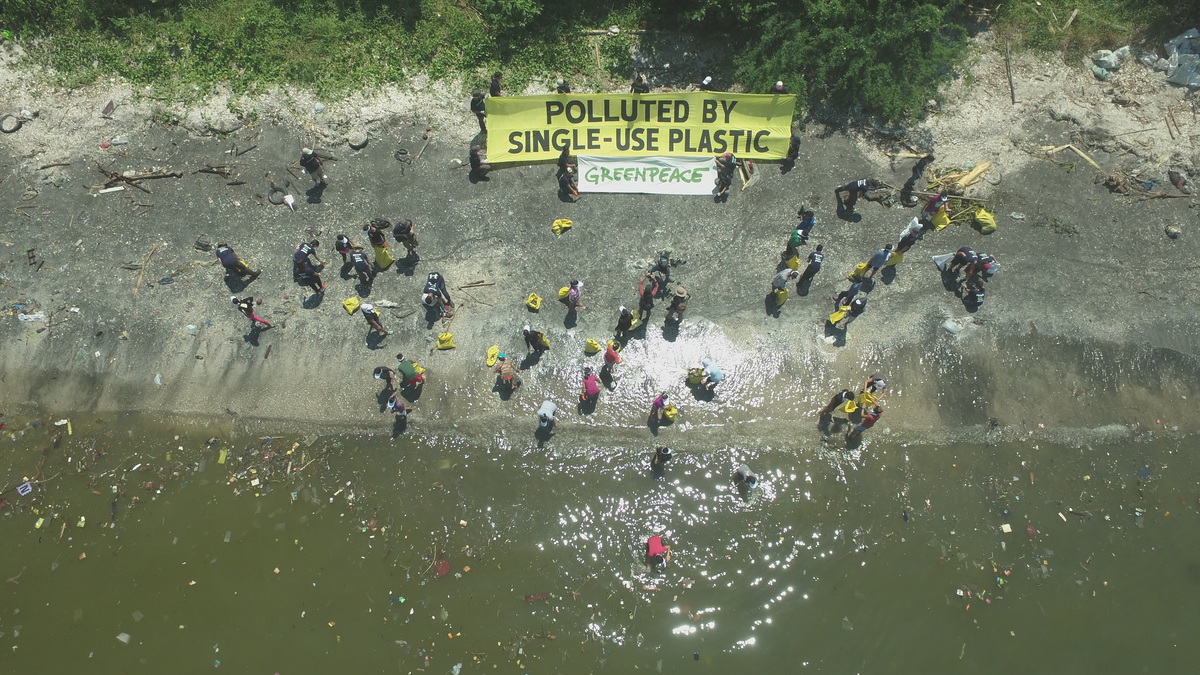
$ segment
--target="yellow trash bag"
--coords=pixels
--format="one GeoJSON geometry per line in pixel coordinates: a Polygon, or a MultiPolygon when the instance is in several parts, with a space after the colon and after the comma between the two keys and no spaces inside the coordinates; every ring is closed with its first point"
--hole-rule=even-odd
{"type": "Polygon", "coordinates": [[[388,269],[395,259],[391,255],[387,247],[385,246],[374,246],[373,248],[375,255],[375,264],[379,269],[384,270],[388,269]]]}
{"type": "Polygon", "coordinates": [[[486,365],[489,367],[494,367],[497,361],[500,351],[498,346],[492,345],[494,346],[489,347],[486,354],[486,365]]]}
{"type": "Polygon", "coordinates": [[[855,282],[863,280],[869,267],[869,263],[859,263],[847,277],[848,281],[855,282]]]}
{"type": "Polygon", "coordinates": [[[688,385],[699,385],[704,377],[704,369],[697,367],[693,367],[688,370],[686,381],[688,385]]]}
{"type": "Polygon", "coordinates": [[[614,339],[610,339],[606,344],[610,347],[617,352],[621,351],[622,347],[621,343],[614,339]]]}
{"type": "Polygon", "coordinates": [[[447,350],[456,348],[453,334],[447,332],[438,335],[436,347],[439,350],[447,350]]]}
{"type": "Polygon", "coordinates": [[[667,404],[663,409],[663,413],[666,420],[671,422],[675,421],[678,413],[678,409],[672,404],[667,404]]]}
{"type": "Polygon", "coordinates": [[[525,302],[525,305],[534,311],[539,311],[542,303],[542,298],[535,293],[531,293],[525,302]]]}
{"type": "Polygon", "coordinates": [[[585,353],[590,355],[598,353],[603,350],[603,348],[600,343],[589,337],[586,341],[584,349],[585,353]]]}
{"type": "Polygon", "coordinates": [[[800,259],[798,255],[794,255],[786,260],[786,266],[793,270],[798,270],[800,262],[800,259]]]}
{"type": "Polygon", "coordinates": [[[894,266],[902,262],[904,258],[904,254],[893,251],[889,255],[887,262],[885,264],[886,267],[894,266]]]}
{"type": "Polygon", "coordinates": [[[643,321],[638,314],[634,314],[630,326],[629,331],[633,331],[638,329],[642,325],[643,321]]]}
{"type": "Polygon", "coordinates": [[[845,317],[849,309],[849,305],[845,305],[840,308],[829,315],[829,322],[832,324],[836,324],[845,317]]]}
{"type": "Polygon", "coordinates": [[[564,300],[568,298],[570,291],[570,286],[565,286],[560,288],[558,292],[558,296],[559,300],[564,300]]]}
{"type": "Polygon", "coordinates": [[[412,362],[412,367],[414,371],[419,375],[424,373],[428,370],[415,362],[412,362]]]}
{"type": "Polygon", "coordinates": [[[944,206],[932,217],[931,221],[936,231],[943,229],[950,224],[950,218],[944,206]]]}
{"type": "Polygon", "coordinates": [[[775,299],[774,299],[776,307],[780,307],[785,304],[789,296],[789,291],[786,289],[779,289],[775,291],[775,299]]]}
{"type": "Polygon", "coordinates": [[[979,224],[981,233],[986,235],[992,233],[996,230],[997,226],[994,215],[981,207],[975,214],[974,220],[979,224]]]}
{"type": "Polygon", "coordinates": [[[839,407],[839,410],[848,414],[852,413],[858,409],[858,406],[855,401],[852,399],[846,401],[843,405],[839,407]]]}
{"type": "Polygon", "coordinates": [[[864,409],[868,409],[877,403],[879,399],[871,393],[866,391],[864,391],[859,394],[855,400],[856,405],[864,409]]]}
{"type": "Polygon", "coordinates": [[[358,310],[361,305],[361,300],[356,296],[345,299],[342,303],[342,305],[347,312],[352,315],[358,310]]]}
{"type": "Polygon", "coordinates": [[[552,222],[551,229],[555,235],[561,235],[563,232],[572,227],[573,223],[570,219],[560,218],[552,222]]]}

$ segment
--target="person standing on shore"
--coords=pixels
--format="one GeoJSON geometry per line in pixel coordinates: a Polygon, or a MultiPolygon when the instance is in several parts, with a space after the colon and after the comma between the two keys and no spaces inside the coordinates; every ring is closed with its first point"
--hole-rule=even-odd
{"type": "Polygon", "coordinates": [[[263,324],[266,328],[271,328],[272,324],[258,316],[254,313],[255,305],[254,297],[250,296],[240,299],[236,296],[231,296],[232,304],[246,317],[252,321],[252,328],[256,327],[259,323],[263,324]]]}
{"type": "Polygon", "coordinates": [[[788,294],[787,289],[787,285],[791,280],[796,279],[800,276],[800,272],[789,268],[785,268],[776,274],[771,283],[770,295],[777,311],[786,302],[788,294]]]}
{"type": "Polygon", "coordinates": [[[881,417],[883,412],[880,406],[875,405],[865,414],[864,414],[859,422],[847,435],[847,441],[852,442],[859,440],[863,432],[873,427],[881,417]]]}
{"type": "Polygon", "coordinates": [[[496,71],[491,78],[489,89],[490,96],[494,97],[498,97],[502,95],[502,84],[501,82],[502,76],[501,72],[496,71]]]}
{"type": "Polygon", "coordinates": [[[364,252],[363,246],[356,246],[350,254],[350,261],[356,273],[359,280],[362,284],[369,284],[373,282],[374,275],[372,266],[364,252]]]}
{"type": "Polygon", "coordinates": [[[335,251],[341,255],[344,265],[349,261],[348,257],[355,247],[347,235],[339,234],[335,240],[335,251]]]}
{"type": "Polygon", "coordinates": [[[571,161],[571,145],[570,141],[566,141],[557,161],[558,173],[559,180],[565,174],[572,173],[577,164],[571,161]]]}
{"type": "Polygon", "coordinates": [[[896,254],[903,254],[910,250],[915,243],[922,238],[924,230],[915,217],[901,234],[901,238],[895,248],[896,254]]]}
{"type": "Polygon", "coordinates": [[[850,182],[835,189],[835,196],[839,209],[849,213],[853,212],[858,199],[865,196],[868,191],[879,189],[883,184],[878,180],[873,178],[864,178],[850,182]],[[847,197],[843,202],[842,195],[843,192],[847,193],[847,197]]]}
{"type": "Polygon", "coordinates": [[[660,446],[656,448],[654,455],[652,458],[651,465],[652,470],[658,471],[665,467],[666,463],[672,458],[672,451],[667,447],[660,446]]]}
{"type": "Polygon", "coordinates": [[[651,411],[651,415],[655,422],[661,423],[665,416],[667,406],[671,404],[668,392],[663,392],[652,401],[651,411]]]}
{"type": "Polygon", "coordinates": [[[390,394],[394,394],[397,390],[397,376],[394,370],[386,366],[379,366],[374,369],[373,373],[374,379],[383,379],[390,394]]]}
{"type": "Polygon", "coordinates": [[[854,394],[848,389],[844,389],[833,396],[827,405],[818,412],[819,419],[824,419],[831,416],[835,409],[849,401],[854,400],[854,394]]]}
{"type": "Polygon", "coordinates": [[[235,252],[231,247],[224,243],[220,243],[216,245],[215,254],[225,270],[240,277],[250,276],[252,280],[258,277],[261,273],[261,271],[252,270],[235,252]]]}
{"type": "Polygon", "coordinates": [[[880,249],[874,253],[868,262],[868,269],[865,277],[869,279],[873,278],[877,271],[886,264],[893,248],[892,244],[887,244],[884,248],[880,249]]]}
{"type": "Polygon", "coordinates": [[[835,309],[844,305],[849,304],[858,294],[861,290],[866,277],[857,269],[847,277],[851,284],[848,289],[832,297],[833,298],[835,309]]]}
{"type": "Polygon", "coordinates": [[[617,350],[615,341],[610,341],[606,346],[603,356],[604,364],[602,368],[602,373],[606,372],[610,375],[614,385],[619,377],[617,373],[617,366],[623,362],[617,350]]]}
{"type": "Polygon", "coordinates": [[[470,103],[470,110],[476,117],[480,128],[480,132],[486,134],[487,130],[486,118],[487,116],[484,92],[477,89],[472,92],[472,97],[470,103]]]}
{"type": "Polygon", "coordinates": [[[548,399],[543,401],[537,412],[539,425],[539,429],[545,429],[547,434],[553,434],[557,421],[556,415],[558,410],[557,405],[548,399]]]}
{"type": "Polygon", "coordinates": [[[618,320],[614,330],[614,337],[618,339],[622,337],[632,329],[633,321],[634,318],[632,312],[622,305],[619,309],[618,320]]]}
{"type": "Polygon", "coordinates": [[[481,145],[477,144],[472,144],[469,149],[469,161],[471,177],[475,180],[484,180],[487,175],[490,171],[490,165],[481,145]]]}
{"type": "Polygon", "coordinates": [[[857,318],[864,313],[867,306],[867,299],[865,296],[853,299],[849,304],[845,316],[834,326],[839,329],[845,329],[849,323],[857,318]]]}
{"type": "Polygon", "coordinates": [[[406,422],[408,417],[408,413],[412,411],[412,407],[408,405],[394,393],[389,398],[386,405],[387,411],[394,414],[398,421],[406,422]]]}
{"type": "Polygon", "coordinates": [[[666,311],[665,321],[670,322],[674,316],[676,323],[681,323],[683,319],[684,313],[687,309],[690,301],[690,295],[685,287],[678,283],[675,287],[674,293],[666,311]]]}
{"type": "Polygon", "coordinates": [[[881,399],[886,395],[888,385],[886,381],[879,372],[874,372],[864,383],[860,393],[869,393],[877,400],[881,399]]]}
{"type": "Polygon", "coordinates": [[[932,224],[932,221],[936,214],[947,208],[949,197],[944,194],[937,194],[928,199],[919,217],[919,221],[926,224],[932,224]]]}
{"type": "Polygon", "coordinates": [[[823,245],[817,244],[814,250],[809,254],[807,259],[808,263],[804,271],[801,275],[797,283],[797,289],[810,282],[820,270],[824,260],[823,245]]]}
{"type": "Polygon", "coordinates": [[[385,233],[391,226],[390,221],[381,218],[371,219],[366,228],[365,232],[372,247],[375,255],[374,264],[380,270],[387,270],[395,260],[389,251],[385,233]]]}
{"type": "Polygon", "coordinates": [[[312,149],[307,147],[302,149],[299,164],[311,177],[314,182],[324,186],[328,185],[330,180],[324,171],[322,162],[312,149]]]}
{"type": "Polygon", "coordinates": [[[523,327],[523,334],[525,342],[527,346],[527,352],[535,352],[540,353],[549,349],[550,347],[549,341],[543,333],[532,329],[528,324],[523,327]]]}
{"type": "Polygon", "coordinates": [[[416,250],[419,244],[418,240],[415,236],[415,225],[411,219],[399,219],[393,227],[392,232],[394,239],[405,247],[407,252],[407,257],[412,257],[416,255],[416,250]]]}
{"type": "Polygon", "coordinates": [[[586,309],[586,306],[581,303],[581,298],[583,282],[578,280],[573,280],[569,282],[566,302],[568,309],[568,313],[574,312],[581,309],[586,309]]]}
{"type": "Polygon", "coordinates": [[[652,270],[647,272],[638,283],[638,294],[639,298],[638,311],[638,316],[641,321],[647,321],[654,304],[654,300],[659,292],[660,285],[652,270]]]}
{"type": "Polygon", "coordinates": [[[501,383],[508,387],[509,392],[515,392],[523,383],[521,376],[521,371],[508,361],[505,352],[500,352],[497,356],[498,362],[493,371],[496,374],[500,376],[501,383]]]}
{"type": "Polygon", "coordinates": [[[360,308],[361,312],[373,331],[381,335],[387,336],[391,333],[382,327],[380,315],[375,310],[372,304],[368,303],[363,303],[360,308]]]}

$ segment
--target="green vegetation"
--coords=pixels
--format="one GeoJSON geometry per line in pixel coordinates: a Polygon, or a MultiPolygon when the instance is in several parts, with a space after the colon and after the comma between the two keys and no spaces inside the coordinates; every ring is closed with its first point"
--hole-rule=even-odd
{"type": "Polygon", "coordinates": [[[1185,30],[1200,12],[1200,0],[1041,0],[1041,5],[1026,0],[836,0],[599,0],[583,4],[542,0],[6,0],[0,8],[0,30],[8,31],[36,63],[51,68],[60,83],[74,87],[116,74],[137,85],[153,85],[164,97],[189,98],[222,84],[241,94],[274,85],[308,86],[323,95],[335,95],[424,73],[436,78],[465,73],[484,84],[491,70],[502,69],[510,89],[561,73],[577,83],[601,87],[630,77],[630,49],[639,38],[628,30],[644,28],[660,40],[685,32],[724,52],[727,72],[714,73],[750,91],[765,91],[779,78],[809,103],[853,107],[891,119],[911,119],[955,70],[970,30],[982,28],[991,13],[1007,38],[1031,47],[1075,51],[1117,46],[1147,36],[1157,39],[1185,30]],[[588,38],[582,30],[620,26],[620,35],[588,38]],[[1069,28],[1062,28],[1075,7],[1081,9],[1069,28]]]}

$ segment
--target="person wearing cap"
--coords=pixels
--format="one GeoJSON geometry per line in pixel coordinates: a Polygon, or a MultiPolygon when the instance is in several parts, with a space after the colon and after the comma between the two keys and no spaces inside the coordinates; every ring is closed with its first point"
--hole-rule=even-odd
{"type": "Polygon", "coordinates": [[[502,76],[501,72],[496,71],[491,78],[489,89],[490,96],[494,97],[498,97],[502,95],[502,84],[501,82],[502,76]]]}
{"type": "Polygon", "coordinates": [[[569,84],[563,79],[561,78],[556,81],[556,94],[571,94],[572,90],[569,84]]]}
{"type": "Polygon", "coordinates": [[[636,75],[631,84],[630,94],[648,94],[650,91],[650,87],[641,74],[636,75]]]}
{"type": "Polygon", "coordinates": [[[864,313],[867,306],[867,297],[864,296],[855,298],[848,303],[846,315],[834,325],[839,329],[843,329],[847,327],[849,323],[864,313]]]}
{"type": "Polygon", "coordinates": [[[396,356],[397,361],[396,372],[400,375],[403,386],[408,387],[414,387],[423,384],[425,380],[425,373],[418,373],[416,369],[416,364],[410,359],[405,358],[404,353],[397,353],[396,356]]]}
{"type": "Polygon", "coordinates": [[[667,447],[661,446],[656,448],[655,452],[652,458],[651,465],[652,469],[659,470],[664,467],[667,462],[672,458],[672,451],[667,447]]]}
{"type": "Polygon", "coordinates": [[[632,328],[633,318],[632,312],[622,305],[619,309],[619,316],[614,333],[616,338],[621,338],[632,328]]]}
{"type": "Polygon", "coordinates": [[[848,401],[854,400],[855,397],[852,391],[848,389],[843,389],[832,397],[828,404],[818,412],[819,418],[823,419],[831,416],[834,410],[848,401]]]}
{"type": "Polygon", "coordinates": [[[393,413],[398,420],[402,421],[406,421],[408,417],[408,413],[412,411],[412,407],[408,405],[399,397],[394,393],[389,398],[386,405],[387,411],[393,413]]]}
{"type": "Polygon", "coordinates": [[[250,296],[240,299],[236,296],[231,296],[231,302],[241,313],[252,321],[252,328],[257,326],[258,322],[269,328],[273,325],[254,313],[255,303],[254,298],[250,296]]]}
{"type": "Polygon", "coordinates": [[[363,247],[359,246],[355,246],[350,254],[350,262],[354,269],[359,280],[363,284],[369,284],[373,282],[374,276],[374,270],[365,253],[363,247]]]}
{"type": "Polygon", "coordinates": [[[820,270],[824,261],[823,245],[817,244],[814,250],[810,252],[807,258],[807,265],[796,283],[798,289],[805,284],[810,282],[820,270]]]}
{"type": "Polygon", "coordinates": [[[397,378],[396,371],[385,366],[379,366],[374,369],[373,374],[374,378],[384,380],[389,392],[393,394],[397,391],[397,378]]]}
{"type": "Polygon", "coordinates": [[[527,352],[536,352],[540,353],[549,349],[549,341],[542,332],[534,330],[527,324],[523,328],[523,334],[525,342],[527,346],[527,352]]]}
{"type": "Polygon", "coordinates": [[[666,311],[665,321],[670,321],[674,315],[677,323],[682,322],[683,316],[688,307],[690,296],[685,286],[681,284],[677,284],[670,302],[666,311]]]}
{"type": "Polygon", "coordinates": [[[486,120],[487,114],[486,110],[484,93],[477,89],[472,92],[472,97],[470,103],[470,110],[476,117],[480,128],[480,132],[486,134],[487,130],[486,120]]]}
{"type": "Polygon", "coordinates": [[[720,155],[715,156],[714,161],[717,167],[718,174],[725,174],[732,175],[737,165],[737,159],[732,152],[727,152],[720,155]]]}
{"type": "Polygon", "coordinates": [[[902,231],[900,240],[895,248],[896,253],[901,254],[905,253],[912,248],[915,243],[923,237],[924,228],[917,219],[913,219],[906,228],[902,231]]]}
{"type": "Polygon", "coordinates": [[[539,429],[545,429],[547,433],[553,433],[557,422],[556,416],[558,408],[551,400],[548,399],[543,401],[537,412],[539,429]]]}
{"type": "Polygon", "coordinates": [[[800,277],[800,272],[789,268],[785,268],[776,274],[771,283],[770,293],[776,293],[785,290],[788,284],[793,279],[800,277]]]}
{"type": "Polygon", "coordinates": [[[661,422],[665,415],[666,408],[670,403],[669,393],[663,392],[652,401],[651,414],[655,421],[661,422]]]}
{"type": "Polygon", "coordinates": [[[311,148],[304,147],[301,152],[300,165],[311,177],[313,181],[322,185],[328,185],[330,181],[327,175],[325,174],[321,160],[311,148]]]}
{"type": "Polygon", "coordinates": [[[344,265],[349,262],[349,255],[354,248],[354,245],[347,235],[339,234],[335,240],[335,251],[341,255],[344,265]]]}
{"type": "Polygon", "coordinates": [[[879,180],[872,178],[864,178],[850,182],[835,189],[835,198],[837,202],[839,210],[843,210],[848,213],[853,212],[858,199],[866,195],[868,191],[879,189],[883,185],[879,180]],[[843,203],[842,192],[848,193],[843,203]]]}
{"type": "Polygon", "coordinates": [[[370,326],[373,331],[384,336],[389,335],[389,331],[385,330],[381,323],[380,316],[371,303],[363,303],[360,307],[363,316],[370,326]]]}
{"type": "Polygon", "coordinates": [[[847,440],[852,442],[858,440],[863,432],[873,427],[881,417],[883,412],[881,406],[875,405],[863,415],[858,424],[851,429],[847,435],[847,440]]]}
{"type": "Polygon", "coordinates": [[[724,377],[723,371],[715,361],[707,360],[701,360],[701,366],[704,375],[699,385],[710,391],[714,390],[717,385],[723,381],[724,377]]]}
{"type": "Polygon", "coordinates": [[[600,384],[599,379],[591,367],[585,367],[583,372],[582,383],[582,391],[580,397],[581,402],[589,402],[594,401],[599,397],[600,391],[600,384]]]}
{"type": "Polygon", "coordinates": [[[780,95],[785,95],[790,93],[788,89],[784,85],[783,81],[777,81],[770,91],[771,94],[780,95]]]}
{"type": "Polygon", "coordinates": [[[877,271],[887,263],[893,248],[892,244],[887,244],[885,247],[878,250],[872,255],[868,262],[868,269],[866,274],[866,278],[873,278],[877,271]]]}
{"type": "Polygon", "coordinates": [[[757,487],[758,483],[758,478],[747,465],[743,463],[734,471],[733,479],[736,486],[740,489],[753,489],[757,487]]]}
{"type": "Polygon", "coordinates": [[[252,270],[234,251],[231,247],[223,243],[218,243],[215,249],[215,254],[225,270],[240,277],[250,276],[252,280],[256,278],[260,275],[261,271],[252,270]]]}
{"type": "Polygon", "coordinates": [[[671,547],[663,545],[661,535],[656,535],[648,538],[646,548],[646,560],[648,565],[655,567],[668,563],[670,559],[670,555],[671,547]]]}
{"type": "Polygon", "coordinates": [[[419,243],[415,235],[415,225],[411,219],[400,219],[394,225],[392,231],[394,239],[405,247],[409,257],[414,256],[419,243]]]}
{"type": "Polygon", "coordinates": [[[701,81],[699,85],[700,91],[716,91],[713,84],[713,80],[712,76],[705,76],[701,81]]]}
{"type": "Polygon", "coordinates": [[[923,223],[931,223],[934,216],[940,211],[946,208],[949,198],[946,194],[937,194],[928,199],[919,217],[919,221],[923,223]]]}
{"type": "Polygon", "coordinates": [[[514,391],[522,385],[521,371],[508,361],[506,353],[500,352],[497,356],[498,361],[493,372],[499,375],[502,383],[508,386],[510,391],[514,391]]]}

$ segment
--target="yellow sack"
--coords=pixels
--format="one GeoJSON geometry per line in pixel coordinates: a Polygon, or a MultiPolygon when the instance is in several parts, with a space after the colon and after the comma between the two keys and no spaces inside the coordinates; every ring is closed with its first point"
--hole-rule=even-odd
{"type": "Polygon", "coordinates": [[[793,270],[798,270],[800,262],[798,255],[795,255],[790,258],[786,260],[786,266],[793,270]]]}
{"type": "Polygon", "coordinates": [[[846,315],[850,306],[846,305],[835,311],[829,315],[829,321],[831,324],[835,324],[843,319],[846,315]]]}
{"type": "Polygon", "coordinates": [[[361,300],[356,296],[354,297],[348,298],[342,302],[342,305],[349,314],[353,314],[358,310],[361,305],[361,300]]]}
{"type": "Polygon", "coordinates": [[[889,255],[887,262],[886,261],[885,266],[893,266],[898,264],[904,260],[904,254],[893,251],[889,255]]]}
{"type": "Polygon", "coordinates": [[[414,371],[419,375],[425,373],[426,369],[415,362],[412,362],[412,367],[414,371]]]}
{"type": "Polygon", "coordinates": [[[492,367],[496,364],[500,350],[499,347],[494,345],[488,348],[486,355],[486,364],[488,367],[492,367]]]}
{"type": "Polygon", "coordinates": [[[775,303],[777,307],[784,305],[788,299],[789,293],[787,289],[780,289],[775,291],[775,303]]]}
{"type": "Polygon", "coordinates": [[[673,404],[667,404],[663,409],[663,413],[666,420],[673,421],[677,418],[678,410],[673,404]]]}
{"type": "Polygon", "coordinates": [[[384,270],[388,269],[395,259],[391,255],[387,247],[385,246],[374,246],[373,248],[375,255],[375,264],[379,269],[384,270]]]}
{"type": "Polygon", "coordinates": [[[996,229],[997,225],[993,214],[981,208],[975,214],[975,220],[979,225],[981,234],[992,234],[996,229]]]}
{"type": "Polygon", "coordinates": [[[847,277],[848,281],[854,282],[863,280],[869,267],[869,263],[859,263],[847,277]]]}
{"type": "Polygon", "coordinates": [[[564,300],[568,298],[570,291],[570,286],[565,286],[559,289],[558,296],[559,300],[564,300]]]}
{"type": "Polygon", "coordinates": [[[704,372],[702,368],[690,368],[686,380],[688,385],[698,385],[703,380],[704,372]]]}
{"type": "Polygon", "coordinates": [[[634,314],[629,330],[634,331],[642,325],[643,321],[638,314],[634,314]]]}
{"type": "Polygon", "coordinates": [[[617,340],[613,339],[606,342],[607,345],[611,347],[614,351],[618,352],[622,350],[622,345],[617,340]]]}
{"type": "Polygon", "coordinates": [[[436,348],[440,350],[447,350],[456,348],[454,341],[454,336],[448,332],[444,332],[438,336],[437,341],[436,348]]]}
{"type": "Polygon", "coordinates": [[[858,407],[854,400],[848,400],[838,409],[846,413],[852,413],[859,408],[858,407]]]}
{"type": "Polygon", "coordinates": [[[865,409],[869,408],[877,403],[879,399],[870,392],[862,391],[855,400],[855,403],[860,407],[865,409]]]}
{"type": "Polygon", "coordinates": [[[589,338],[586,341],[584,350],[587,355],[595,354],[602,351],[603,347],[596,340],[589,338]]]}
{"type": "Polygon", "coordinates": [[[932,217],[931,221],[936,231],[943,229],[950,224],[950,218],[944,206],[932,217]]]}
{"type": "Polygon", "coordinates": [[[525,302],[526,306],[535,311],[539,311],[542,303],[542,298],[535,293],[531,293],[525,302]]]}
{"type": "Polygon", "coordinates": [[[551,228],[555,235],[561,235],[566,230],[572,227],[573,223],[568,219],[563,218],[553,221],[551,228]]]}

